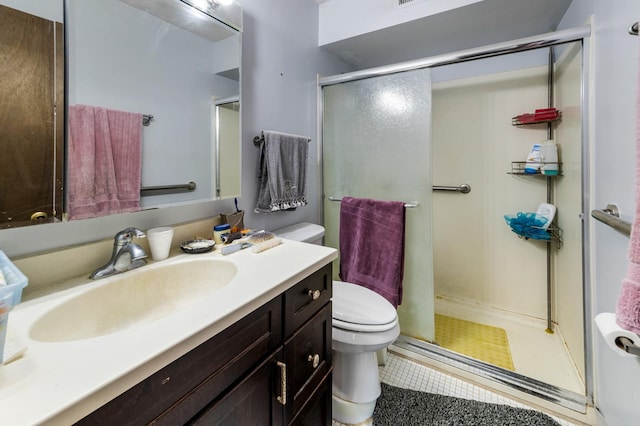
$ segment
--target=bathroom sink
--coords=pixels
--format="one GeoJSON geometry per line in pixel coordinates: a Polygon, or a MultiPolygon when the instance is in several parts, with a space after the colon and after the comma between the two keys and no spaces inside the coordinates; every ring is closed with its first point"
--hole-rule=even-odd
{"type": "Polygon", "coordinates": [[[212,258],[197,258],[178,262],[153,264],[106,279],[95,287],[62,303],[45,313],[35,322],[30,331],[30,338],[43,342],[61,342],[78,340],[106,335],[152,321],[189,307],[211,295],[231,282],[237,271],[236,265],[228,261],[212,258]]]}

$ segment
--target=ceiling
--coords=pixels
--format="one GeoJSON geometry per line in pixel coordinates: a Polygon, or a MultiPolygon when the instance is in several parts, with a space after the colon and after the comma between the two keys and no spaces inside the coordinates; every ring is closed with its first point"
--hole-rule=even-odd
{"type": "MultiPolygon", "coordinates": [[[[384,29],[321,46],[336,55],[357,70],[433,56],[540,34],[555,30],[573,0],[485,0],[473,4],[384,29]]],[[[313,0],[319,3],[337,0],[313,0]]]]}

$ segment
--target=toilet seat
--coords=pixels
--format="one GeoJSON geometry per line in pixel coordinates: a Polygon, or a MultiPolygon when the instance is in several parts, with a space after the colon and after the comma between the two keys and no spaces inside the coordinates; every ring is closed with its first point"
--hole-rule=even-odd
{"type": "Polygon", "coordinates": [[[338,281],[333,281],[333,291],[332,326],[346,330],[358,332],[382,332],[394,328],[398,323],[397,313],[393,305],[382,296],[371,290],[359,285],[338,281]]]}
{"type": "Polygon", "coordinates": [[[398,321],[397,319],[392,322],[387,324],[373,325],[366,325],[342,321],[334,318],[332,320],[332,325],[333,327],[349,331],[365,333],[374,333],[386,331],[391,329],[397,325],[398,321]]]}

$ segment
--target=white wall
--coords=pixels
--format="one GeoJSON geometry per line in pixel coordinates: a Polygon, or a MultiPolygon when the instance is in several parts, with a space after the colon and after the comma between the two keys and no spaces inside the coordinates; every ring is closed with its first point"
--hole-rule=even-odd
{"type": "Polygon", "coordinates": [[[350,0],[346,2],[334,1],[326,2],[320,5],[320,19],[324,24],[320,26],[319,37],[319,44],[323,45],[355,36],[408,22],[417,19],[430,16],[478,2],[479,0],[443,0],[413,1],[410,7],[396,7],[397,2],[390,0],[350,0]],[[354,20],[354,15],[360,18],[354,20]]]}
{"type": "Polygon", "coordinates": [[[318,169],[317,106],[317,74],[324,76],[350,71],[346,66],[318,47],[318,14],[317,5],[310,1],[292,0],[244,0],[243,67],[243,196],[239,206],[246,211],[245,224],[258,229],[275,229],[295,222],[306,221],[318,223],[322,220],[321,209],[321,182],[318,169]],[[309,204],[294,211],[263,214],[253,213],[257,197],[256,181],[258,160],[258,151],[252,142],[253,137],[260,134],[261,130],[273,130],[308,136],[312,139],[309,146],[308,195],[309,204]]]}
{"type": "MultiPolygon", "coordinates": [[[[633,221],[635,206],[635,140],[634,127],[636,110],[635,99],[637,88],[640,37],[627,34],[627,28],[640,17],[640,3],[636,0],[580,0],[574,1],[561,23],[561,29],[582,25],[593,15],[591,44],[593,48],[592,55],[591,119],[592,165],[590,169],[592,184],[591,204],[589,208],[604,208],[609,202],[618,204],[623,219],[633,221]]],[[[640,398],[640,361],[636,358],[623,358],[611,351],[597,333],[592,341],[595,348],[596,404],[609,425],[640,425],[640,414],[637,409],[640,398]]],[[[626,253],[629,239],[590,218],[586,212],[591,234],[592,277],[591,286],[594,315],[600,312],[613,312],[626,268],[626,253]]]]}

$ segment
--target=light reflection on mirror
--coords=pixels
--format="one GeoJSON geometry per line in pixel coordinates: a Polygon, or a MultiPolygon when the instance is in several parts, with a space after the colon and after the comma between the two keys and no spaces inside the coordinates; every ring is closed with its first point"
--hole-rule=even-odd
{"type": "Polygon", "coordinates": [[[216,193],[219,198],[227,198],[234,197],[240,194],[241,182],[241,174],[238,170],[241,163],[240,152],[237,148],[237,141],[240,137],[239,133],[240,125],[240,103],[238,97],[234,97],[216,101],[214,113],[215,115],[215,128],[214,132],[216,140],[215,148],[216,152],[215,158],[216,180],[216,193]]]}

